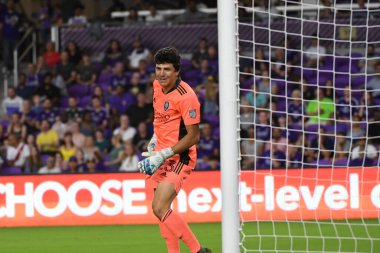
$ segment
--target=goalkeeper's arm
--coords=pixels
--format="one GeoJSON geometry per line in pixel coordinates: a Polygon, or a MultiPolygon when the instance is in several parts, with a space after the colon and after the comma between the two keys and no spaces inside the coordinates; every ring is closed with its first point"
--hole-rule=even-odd
{"type": "Polygon", "coordinates": [[[182,153],[184,151],[188,149],[192,146],[198,143],[200,137],[199,124],[192,125],[186,125],[187,134],[172,147],[165,148],[159,151],[155,152],[153,156],[150,156],[139,162],[138,166],[141,173],[152,175],[165,161],[167,159],[176,154],[182,153]]]}

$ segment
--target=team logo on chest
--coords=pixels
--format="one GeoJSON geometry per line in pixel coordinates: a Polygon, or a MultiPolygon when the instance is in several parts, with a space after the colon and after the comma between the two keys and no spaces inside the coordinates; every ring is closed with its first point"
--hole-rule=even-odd
{"type": "Polygon", "coordinates": [[[164,111],[167,111],[169,107],[169,103],[170,102],[166,101],[164,103],[164,111]]]}

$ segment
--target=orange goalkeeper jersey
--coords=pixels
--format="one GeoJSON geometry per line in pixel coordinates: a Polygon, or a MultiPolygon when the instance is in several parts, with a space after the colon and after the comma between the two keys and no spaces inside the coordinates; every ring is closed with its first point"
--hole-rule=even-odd
{"type": "MultiPolygon", "coordinates": [[[[185,82],[178,78],[175,85],[168,93],[164,93],[161,86],[156,79],[153,83],[154,93],[153,97],[154,117],[154,131],[157,137],[157,143],[156,150],[160,150],[165,148],[174,146],[179,140],[185,136],[187,132],[185,126],[187,125],[191,125],[200,123],[200,105],[197,96],[191,87],[185,82]]],[[[178,155],[182,163],[189,165],[190,160],[195,166],[196,156],[196,148],[195,145],[178,155]]]]}

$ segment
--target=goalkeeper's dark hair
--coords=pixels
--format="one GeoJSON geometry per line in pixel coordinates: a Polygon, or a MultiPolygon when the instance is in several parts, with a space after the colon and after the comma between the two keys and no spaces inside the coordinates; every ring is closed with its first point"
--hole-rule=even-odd
{"type": "Polygon", "coordinates": [[[180,68],[180,61],[181,59],[177,49],[173,47],[166,47],[157,51],[157,52],[154,57],[154,60],[155,64],[160,64],[171,63],[177,72],[180,68]]]}

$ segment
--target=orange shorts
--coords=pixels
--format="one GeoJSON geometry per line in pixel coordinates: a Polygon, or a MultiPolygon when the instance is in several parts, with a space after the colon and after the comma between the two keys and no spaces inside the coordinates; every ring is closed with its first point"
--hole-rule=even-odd
{"type": "Polygon", "coordinates": [[[190,160],[189,166],[183,163],[178,159],[173,158],[167,160],[153,175],[146,179],[149,186],[155,189],[159,183],[164,182],[173,183],[175,187],[175,190],[178,194],[185,180],[191,173],[195,167],[190,160]]]}

